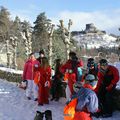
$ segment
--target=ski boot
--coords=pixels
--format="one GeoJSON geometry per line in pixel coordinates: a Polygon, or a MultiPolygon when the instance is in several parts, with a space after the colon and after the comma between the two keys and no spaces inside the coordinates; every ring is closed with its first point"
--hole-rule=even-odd
{"type": "Polygon", "coordinates": [[[45,112],[45,116],[46,120],[52,120],[52,111],[50,110],[46,110],[45,112]]]}
{"type": "Polygon", "coordinates": [[[39,111],[36,111],[36,115],[34,119],[35,120],[43,120],[44,115],[45,114],[39,111]]]}

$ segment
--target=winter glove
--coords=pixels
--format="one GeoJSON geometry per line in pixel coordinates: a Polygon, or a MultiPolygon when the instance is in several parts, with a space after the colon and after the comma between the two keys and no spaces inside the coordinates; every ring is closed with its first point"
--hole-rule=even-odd
{"type": "Polygon", "coordinates": [[[106,87],[106,90],[110,92],[112,90],[113,86],[113,84],[110,84],[110,85],[106,87]]]}
{"type": "Polygon", "coordinates": [[[44,86],[46,87],[50,87],[50,82],[48,81],[46,81],[44,86]]]}

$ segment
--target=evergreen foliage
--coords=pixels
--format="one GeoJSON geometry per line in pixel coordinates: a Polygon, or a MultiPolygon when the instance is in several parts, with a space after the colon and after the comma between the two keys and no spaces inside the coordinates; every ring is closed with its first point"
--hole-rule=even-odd
{"type": "Polygon", "coordinates": [[[49,25],[51,21],[51,20],[46,17],[45,12],[41,13],[37,16],[35,23],[34,21],[35,26],[33,28],[33,32],[32,45],[33,51],[39,51],[41,49],[46,49],[47,52],[48,48],[48,41],[49,43],[48,34],[49,25]]]}
{"type": "Polygon", "coordinates": [[[9,38],[8,37],[9,32],[11,23],[10,20],[9,15],[10,17],[10,14],[6,8],[2,6],[0,8],[0,42],[5,42],[5,39],[9,38]]]}

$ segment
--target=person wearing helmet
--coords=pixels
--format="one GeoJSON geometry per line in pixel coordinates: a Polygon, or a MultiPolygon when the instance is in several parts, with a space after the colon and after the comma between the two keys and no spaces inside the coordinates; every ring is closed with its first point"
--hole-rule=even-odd
{"type": "Polygon", "coordinates": [[[87,64],[87,74],[93,74],[97,80],[98,69],[98,65],[95,63],[94,58],[89,58],[87,64]]]}
{"type": "Polygon", "coordinates": [[[67,62],[60,67],[60,69],[61,73],[66,74],[64,75],[68,77],[66,81],[67,81],[66,90],[65,89],[66,95],[67,102],[69,99],[70,99],[73,93],[73,84],[77,81],[81,81],[82,77],[82,69],[81,68],[83,64],[82,61],[79,61],[77,56],[76,53],[71,51],[69,54],[69,60],[67,60],[67,62]]]}
{"type": "MultiPolygon", "coordinates": [[[[78,58],[75,52],[72,52],[72,51],[69,53],[69,60],[66,61],[66,63],[61,66],[60,70],[62,73],[65,73],[67,69],[69,71],[69,70],[72,70],[73,73],[75,73],[76,76],[76,81],[80,81],[80,80],[78,80],[79,77],[78,77],[78,66],[80,68],[83,67],[83,61],[78,59],[78,58]]],[[[82,74],[80,73],[80,74],[82,74]]],[[[81,72],[81,71],[80,71],[81,72]]]]}
{"type": "Polygon", "coordinates": [[[99,61],[100,67],[100,69],[98,73],[98,81],[96,89],[95,87],[95,92],[97,93],[99,101],[99,103],[102,107],[101,108],[102,116],[105,117],[111,117],[112,115],[113,110],[112,99],[112,95],[117,83],[119,79],[119,73],[116,67],[109,65],[108,66],[108,61],[106,59],[102,59],[99,61]]]}
{"type": "MultiPolygon", "coordinates": [[[[71,112],[72,116],[73,114],[73,119],[70,120],[92,120],[92,118],[90,114],[93,113],[97,112],[98,110],[98,100],[97,96],[93,90],[94,83],[93,85],[93,83],[95,79],[95,76],[91,74],[88,74],[85,78],[85,85],[83,86],[79,81],[74,84],[73,87],[75,93],[72,97],[72,99],[70,103],[69,102],[68,106],[74,101],[77,99],[77,102],[73,102],[75,103],[70,106],[73,110],[72,105],[75,107],[75,113],[72,114],[71,112]]],[[[67,114],[65,114],[64,119],[64,120],[68,120],[69,114],[69,110],[68,113],[68,117],[67,114]]],[[[67,109],[64,109],[64,113],[65,111],[67,109]]],[[[67,108],[66,106],[65,108],[67,108]]]]}

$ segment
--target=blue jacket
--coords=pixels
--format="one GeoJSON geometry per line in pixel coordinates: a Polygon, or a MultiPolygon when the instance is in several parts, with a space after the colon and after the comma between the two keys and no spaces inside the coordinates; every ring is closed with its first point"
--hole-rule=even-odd
{"type": "Polygon", "coordinates": [[[77,69],[77,80],[80,81],[82,80],[82,70],[79,66],[77,69]]]}
{"type": "Polygon", "coordinates": [[[76,107],[77,112],[78,111],[81,111],[85,109],[87,109],[87,111],[92,113],[97,112],[98,108],[98,99],[94,91],[88,88],[81,87],[79,91],[78,90],[78,94],[77,92],[76,94],[72,96],[72,98],[76,98],[77,96],[78,100],[78,103],[76,107]]]}

